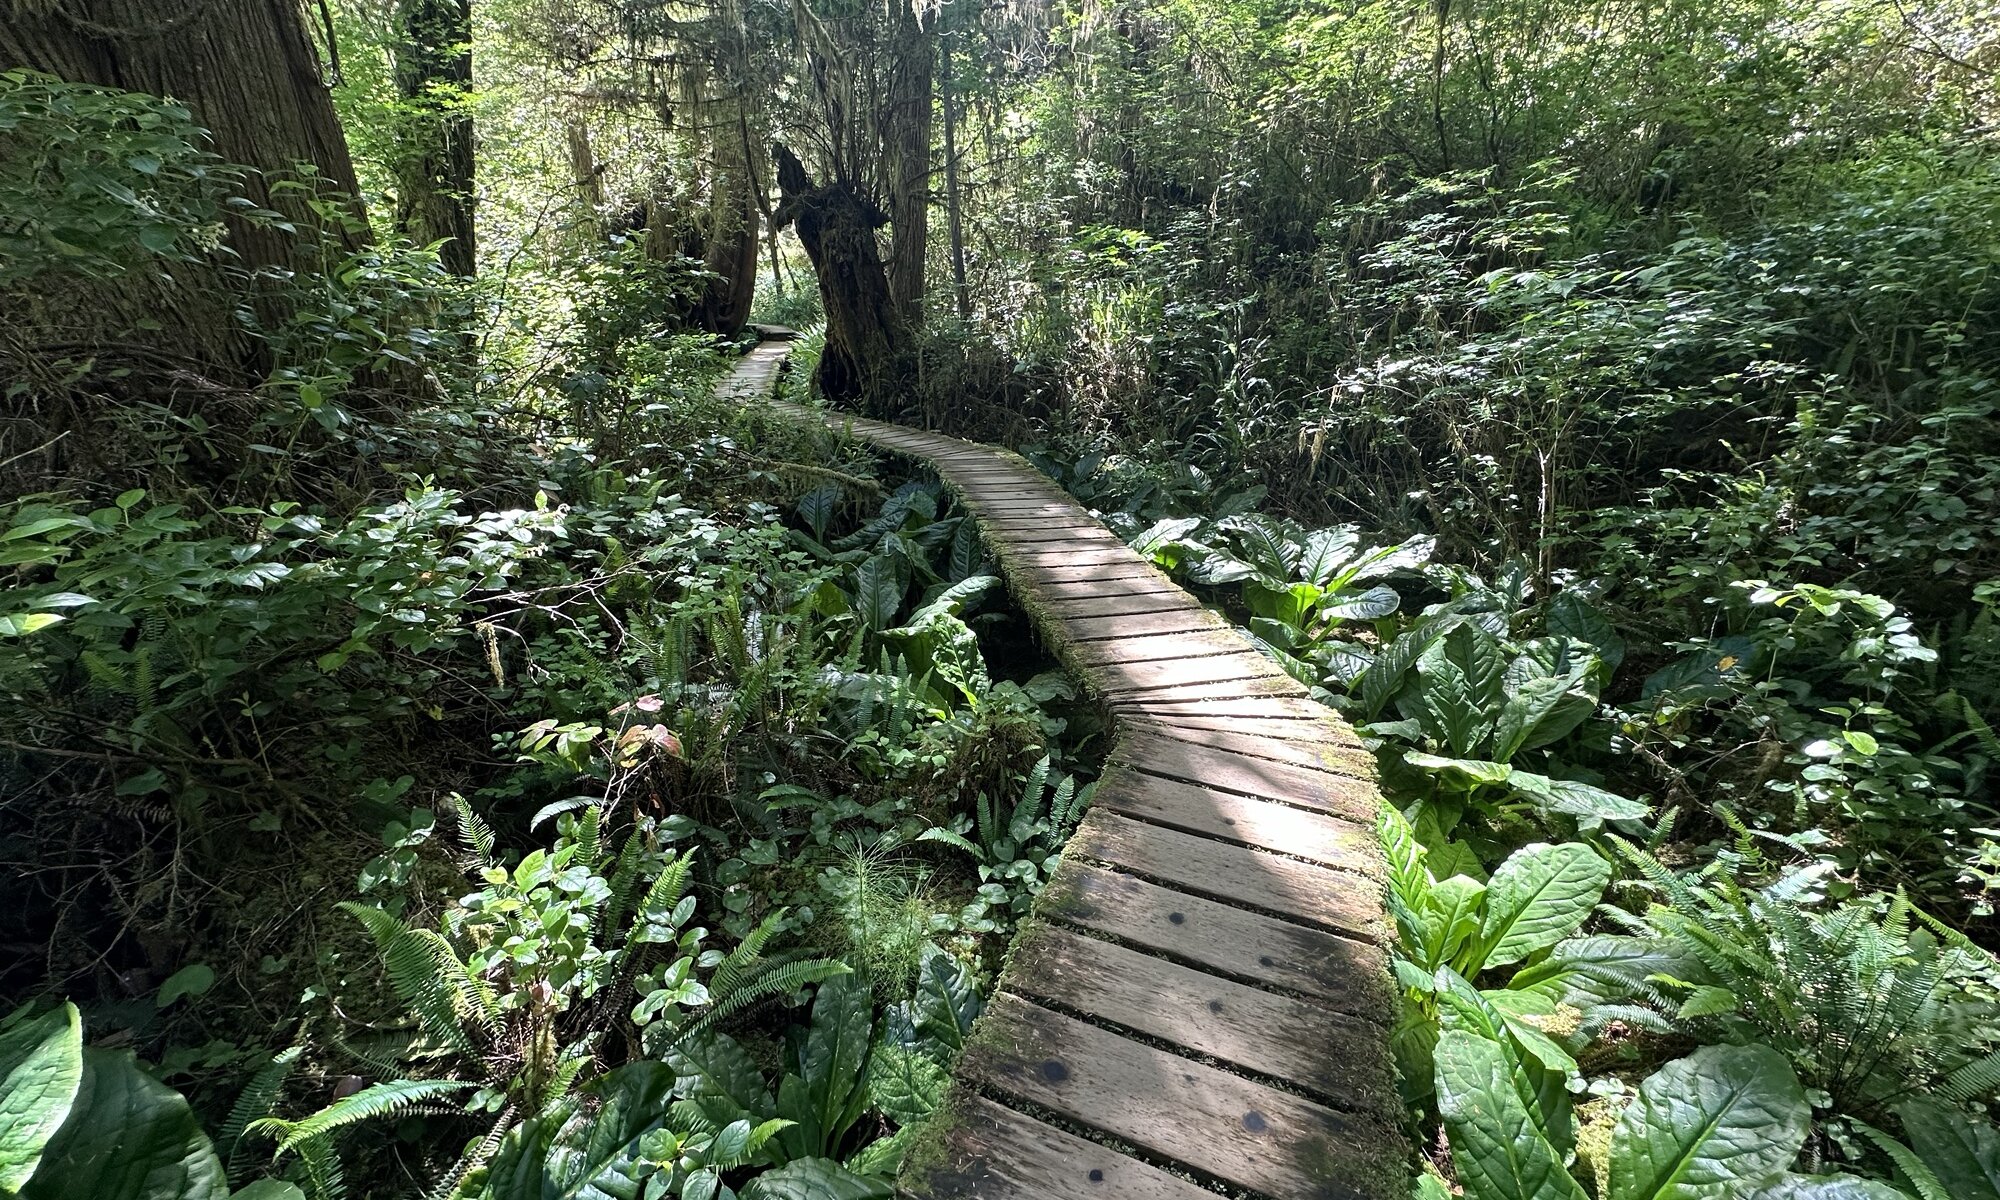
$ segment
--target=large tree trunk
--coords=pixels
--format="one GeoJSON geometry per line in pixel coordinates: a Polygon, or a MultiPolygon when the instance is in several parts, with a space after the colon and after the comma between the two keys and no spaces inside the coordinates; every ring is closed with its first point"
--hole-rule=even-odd
{"type": "Polygon", "coordinates": [[[466,107],[472,80],[470,0],[402,0],[397,17],[399,41],[396,51],[395,78],[399,92],[412,112],[399,126],[395,165],[398,187],[396,214],[397,229],[420,246],[442,241],[439,252],[444,267],[456,274],[470,277],[475,271],[474,196],[475,146],[472,116],[466,107]]]}
{"type": "Polygon", "coordinates": [[[926,280],[934,64],[937,52],[935,25],[922,22],[910,5],[897,5],[889,71],[889,93],[882,138],[888,201],[888,219],[892,237],[889,270],[890,295],[899,317],[911,326],[921,322],[926,280]]]}
{"type": "Polygon", "coordinates": [[[731,105],[721,114],[713,136],[709,200],[704,247],[704,267],[713,274],[701,303],[700,322],[703,328],[720,334],[734,334],[744,326],[754,299],[760,215],[754,189],[756,175],[750,153],[747,128],[738,105],[731,105]]]}
{"type": "Polygon", "coordinates": [[[232,315],[245,294],[247,274],[265,269],[308,270],[323,265],[326,251],[359,248],[368,237],[351,160],[296,0],[193,0],[168,6],[153,0],[63,0],[59,3],[13,3],[0,24],[0,68],[27,67],[70,81],[174,98],[211,134],[210,149],[229,162],[255,169],[241,187],[246,198],[322,235],[317,239],[230,217],[227,238],[234,259],[176,267],[171,275],[152,269],[130,271],[112,286],[90,286],[54,275],[41,285],[52,293],[15,298],[27,310],[9,317],[16,329],[61,328],[55,336],[128,341],[196,367],[211,379],[233,386],[258,380],[268,368],[262,344],[247,336],[232,315]],[[292,178],[300,161],[316,170],[320,189],[343,193],[344,220],[324,222],[299,193],[271,189],[278,180],[292,178]]]}
{"type": "Polygon", "coordinates": [[[892,385],[899,377],[905,329],[891,300],[889,282],[880,257],[875,232],[889,219],[849,181],[838,179],[823,186],[815,185],[798,159],[783,145],[777,148],[778,179],[782,197],[778,222],[796,221],[800,240],[816,272],[826,320],[825,342],[814,380],[822,395],[836,402],[857,401],[866,413],[887,415],[892,385]]]}

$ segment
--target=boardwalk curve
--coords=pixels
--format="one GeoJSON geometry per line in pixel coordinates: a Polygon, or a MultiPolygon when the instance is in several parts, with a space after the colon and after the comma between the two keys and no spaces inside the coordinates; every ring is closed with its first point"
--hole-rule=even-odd
{"type": "MultiPolygon", "coordinates": [[[[905,1169],[905,1195],[943,1200],[1210,1200],[1219,1193],[1285,1200],[1398,1200],[1408,1194],[1408,1147],[1399,1129],[1388,1037],[1394,1002],[1387,965],[1372,765],[1351,731],[1242,637],[1124,544],[1018,454],[941,435],[772,401],[785,417],[824,424],[931,465],[974,515],[1008,585],[1051,648],[1113,713],[1117,741],[1093,804],[1020,934],[962,1061],[941,1137],[905,1169]]],[[[747,356],[721,392],[746,404],[769,394],[787,347],[768,340],[747,356]]]]}

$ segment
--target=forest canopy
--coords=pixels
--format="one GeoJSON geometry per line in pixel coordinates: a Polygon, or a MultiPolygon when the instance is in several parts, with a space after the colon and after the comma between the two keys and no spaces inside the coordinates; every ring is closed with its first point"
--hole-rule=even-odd
{"type": "MultiPolygon", "coordinates": [[[[0,1195],[103,1200],[597,1196],[844,1200],[923,1188],[974,1089],[950,1082],[1020,934],[1090,932],[1037,904],[1070,837],[1117,770],[1118,725],[1000,535],[935,466],[841,431],[853,414],[1013,449],[1349,730],[1381,813],[1359,836],[1383,878],[1371,1037],[1392,1063],[1406,1178],[1320,1183],[1427,1200],[1993,1200],[2000,1195],[2000,801],[2000,6],[1969,0],[20,0],[0,15],[0,1195]],[[785,360],[772,407],[721,384],[758,347],[785,360]]],[[[1038,1109],[1067,1136],[1131,1151],[1105,1129],[1038,1109]]]]}

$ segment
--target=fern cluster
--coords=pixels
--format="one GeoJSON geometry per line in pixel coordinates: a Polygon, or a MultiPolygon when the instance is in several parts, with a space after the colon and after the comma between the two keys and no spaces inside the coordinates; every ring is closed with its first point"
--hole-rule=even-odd
{"type": "Polygon", "coordinates": [[[1783,1051],[1808,1086],[1824,1092],[1833,1112],[1876,1118],[1904,1099],[1921,1095],[1959,1103],[2000,1093],[2000,1007],[1995,1001],[2000,962],[1919,910],[1899,892],[1879,914],[1861,901],[1815,909],[1799,896],[1809,876],[1794,874],[1762,889],[1749,890],[1726,877],[1690,883],[1645,852],[1620,842],[1620,847],[1659,898],[1644,916],[1622,918],[1672,964],[1672,969],[1615,978],[1621,990],[1645,1002],[1651,1017],[1622,1008],[1612,1013],[1661,1027],[1678,1026],[1710,1040],[1757,1041],[1783,1051]]]}

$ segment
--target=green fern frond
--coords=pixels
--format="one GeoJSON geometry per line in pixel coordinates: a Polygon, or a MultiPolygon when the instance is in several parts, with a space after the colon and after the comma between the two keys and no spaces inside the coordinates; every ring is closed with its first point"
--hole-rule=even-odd
{"type": "Polygon", "coordinates": [[[238,1095],[225,1120],[216,1143],[228,1166],[228,1175],[237,1177],[247,1164],[246,1148],[242,1143],[242,1136],[252,1121],[271,1114],[282,1091],[304,1048],[296,1045],[280,1052],[256,1072],[238,1095]]]}
{"type": "Polygon", "coordinates": [[[454,791],[447,796],[444,806],[453,816],[459,838],[469,853],[473,855],[483,864],[491,862],[496,842],[494,832],[472,808],[469,801],[454,791]]]}
{"type": "Polygon", "coordinates": [[[403,1112],[435,1098],[474,1087],[472,1082],[443,1080],[400,1080],[374,1085],[346,1097],[299,1121],[289,1121],[272,1117],[261,1118],[248,1125],[248,1131],[276,1133],[281,1139],[275,1151],[280,1155],[292,1151],[303,1143],[325,1137],[340,1129],[360,1122],[403,1112]]]}
{"type": "Polygon", "coordinates": [[[1951,1071],[1936,1090],[1938,1098],[1954,1102],[1963,1102],[1987,1097],[2000,1091],[2000,1050],[1993,1050],[1951,1071]]]}
{"type": "Polygon", "coordinates": [[[375,941],[390,980],[400,999],[430,1036],[468,1054],[474,1050],[467,1026],[488,1034],[500,1022],[499,1004],[490,987],[472,975],[447,940],[433,931],[413,929],[382,909],[343,901],[337,906],[359,919],[375,941]]]}
{"type": "Polygon", "coordinates": [[[852,968],[836,960],[821,958],[796,961],[772,967],[753,978],[739,983],[725,995],[720,995],[702,1014],[700,1018],[674,1033],[667,1045],[673,1046],[690,1037],[706,1031],[744,1010],[767,999],[792,993],[803,987],[832,977],[851,973],[852,968]]]}
{"type": "Polygon", "coordinates": [[[1882,1131],[1856,1118],[1852,1123],[1860,1133],[1894,1163],[1897,1169],[1914,1188],[1920,1200],[1954,1200],[1931,1168],[1911,1149],[1882,1131]]]}
{"type": "Polygon", "coordinates": [[[489,1163],[499,1151],[516,1122],[516,1109],[510,1104],[503,1109],[485,1136],[468,1147],[454,1167],[443,1175],[436,1187],[426,1195],[425,1200],[449,1200],[459,1192],[467,1177],[489,1163]]]}
{"type": "Polygon", "coordinates": [[[296,1150],[305,1171],[312,1200],[345,1200],[347,1193],[340,1163],[330,1137],[321,1137],[301,1142],[296,1150]]]}
{"type": "Polygon", "coordinates": [[[741,941],[718,966],[708,984],[711,996],[720,1000],[741,986],[756,973],[761,964],[763,948],[776,933],[780,922],[788,910],[781,908],[772,912],[741,941]]]}

